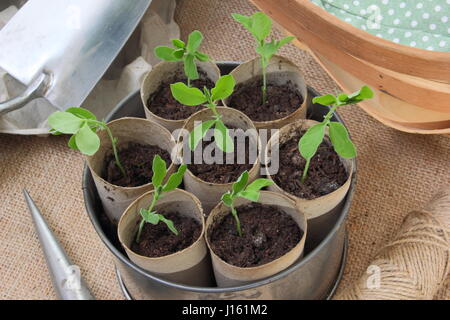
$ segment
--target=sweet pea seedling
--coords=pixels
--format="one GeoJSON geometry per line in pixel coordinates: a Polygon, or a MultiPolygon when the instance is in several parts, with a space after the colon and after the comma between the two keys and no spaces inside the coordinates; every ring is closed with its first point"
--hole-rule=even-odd
{"type": "Polygon", "coordinates": [[[254,202],[258,202],[260,195],[259,191],[263,188],[274,184],[274,182],[270,180],[262,178],[256,180],[251,183],[247,186],[249,175],[248,171],[244,171],[238,179],[233,185],[231,190],[226,193],[222,195],[221,199],[224,204],[231,209],[231,212],[235,220],[238,234],[242,236],[241,224],[236,210],[234,206],[234,201],[239,197],[247,199],[254,202]]]}
{"type": "Polygon", "coordinates": [[[349,95],[342,93],[337,96],[329,94],[322,96],[313,98],[313,103],[318,103],[327,106],[332,106],[322,122],[309,128],[299,141],[298,147],[301,155],[307,161],[301,179],[301,183],[305,182],[312,157],[316,154],[317,150],[324,138],[326,127],[329,127],[329,136],[334,149],[342,158],[354,158],[357,154],[356,149],[349,137],[348,131],[341,123],[331,121],[331,118],[338,106],[354,104],[373,97],[373,91],[367,86],[363,86],[361,89],[349,95]]]}
{"type": "Polygon", "coordinates": [[[198,50],[203,40],[203,34],[199,31],[195,30],[189,35],[187,44],[178,39],[171,39],[172,43],[175,48],[171,48],[166,46],[159,46],[155,48],[154,53],[159,58],[166,61],[183,61],[185,74],[187,78],[187,84],[190,88],[190,82],[199,78],[197,67],[195,62],[196,60],[204,62],[209,60],[209,56],[206,54],[199,51],[198,50]]]}
{"type": "Polygon", "coordinates": [[[98,121],[95,115],[85,109],[77,107],[67,109],[65,112],[56,112],[50,115],[48,119],[48,122],[51,127],[50,132],[55,135],[66,134],[73,134],[68,143],[69,147],[75,150],[79,150],[83,154],[88,155],[92,155],[96,153],[100,146],[100,141],[96,131],[105,129],[111,141],[116,165],[124,176],[127,176],[118,156],[117,145],[118,140],[112,134],[111,130],[104,121],[98,121]]]}
{"type": "Polygon", "coordinates": [[[142,231],[145,223],[149,223],[156,225],[160,222],[165,223],[170,231],[177,235],[178,235],[178,231],[175,227],[173,222],[169,219],[165,218],[162,214],[158,214],[154,209],[157,202],[164,194],[177,188],[181,183],[186,169],[186,165],[181,165],[176,173],[172,174],[169,178],[166,184],[162,184],[167,174],[166,162],[158,155],[153,158],[152,169],[153,170],[152,183],[154,188],[154,192],[151,204],[147,209],[143,208],[140,209],[140,214],[142,218],[139,227],[136,238],[136,242],[139,243],[142,231]]]}
{"type": "Polygon", "coordinates": [[[184,105],[191,106],[204,105],[212,111],[214,115],[212,120],[205,121],[195,127],[189,135],[189,146],[191,150],[194,150],[210,128],[214,127],[214,136],[217,146],[223,151],[228,153],[234,151],[234,143],[229,133],[229,129],[225,125],[221,119],[221,115],[217,112],[217,101],[224,99],[231,95],[234,89],[235,81],[231,75],[225,75],[218,80],[214,88],[210,90],[204,87],[202,92],[199,88],[190,88],[181,82],[170,85],[172,94],[177,101],[184,105]]]}
{"type": "Polygon", "coordinates": [[[257,42],[257,46],[256,51],[260,56],[263,77],[262,96],[262,103],[265,104],[267,100],[267,68],[271,58],[282,46],[292,41],[296,37],[290,36],[286,37],[279,41],[275,40],[268,42],[264,40],[270,35],[272,27],[272,21],[268,16],[261,12],[257,12],[251,16],[246,16],[234,13],[232,16],[235,20],[242,24],[253,36],[257,42]]]}

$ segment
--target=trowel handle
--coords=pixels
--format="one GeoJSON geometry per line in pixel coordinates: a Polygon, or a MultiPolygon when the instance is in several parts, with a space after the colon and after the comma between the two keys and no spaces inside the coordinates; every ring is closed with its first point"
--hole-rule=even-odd
{"type": "Polygon", "coordinates": [[[6,101],[0,103],[0,116],[10,112],[21,108],[31,101],[35,99],[44,95],[48,88],[49,81],[50,75],[43,73],[32,82],[24,92],[20,95],[16,97],[6,101]]]}

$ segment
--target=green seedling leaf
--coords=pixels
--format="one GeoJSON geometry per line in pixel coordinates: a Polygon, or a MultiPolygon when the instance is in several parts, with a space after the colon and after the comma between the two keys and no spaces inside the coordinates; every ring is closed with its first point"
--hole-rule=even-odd
{"type": "Polygon", "coordinates": [[[72,135],[68,142],[68,146],[72,149],[75,150],[79,150],[76,144],[75,137],[75,135],[72,135]]]}
{"type": "Polygon", "coordinates": [[[195,80],[199,78],[199,73],[198,75],[197,67],[195,63],[195,55],[191,54],[189,54],[185,57],[184,62],[184,69],[185,73],[190,80],[195,80]]]}
{"type": "Polygon", "coordinates": [[[272,22],[270,18],[265,14],[261,12],[256,12],[258,13],[253,14],[251,18],[252,20],[251,32],[254,36],[259,42],[264,41],[270,34],[272,27],[272,22]]]}
{"type": "Polygon", "coordinates": [[[233,93],[235,85],[235,80],[233,76],[229,75],[225,75],[225,76],[220,77],[218,81],[216,82],[215,87],[211,90],[212,96],[211,100],[215,101],[224,99],[228,97],[233,93]]]}
{"type": "Polygon", "coordinates": [[[245,29],[251,33],[253,32],[251,31],[252,25],[252,18],[250,17],[235,13],[230,14],[232,15],[233,19],[240,23],[244,26],[245,29]]]}
{"type": "Polygon", "coordinates": [[[145,222],[150,223],[154,225],[158,224],[160,219],[158,215],[154,211],[150,211],[143,208],[141,208],[140,213],[141,216],[145,222]]]}
{"type": "Polygon", "coordinates": [[[271,180],[262,178],[258,178],[260,179],[257,179],[247,186],[246,190],[249,191],[258,191],[264,188],[274,184],[275,183],[271,180]]]}
{"type": "Polygon", "coordinates": [[[180,59],[179,59],[174,56],[174,51],[176,51],[172,48],[164,46],[159,46],[154,49],[154,51],[155,55],[159,58],[166,61],[172,62],[176,61],[180,61],[180,59]]]}
{"type": "Polygon", "coordinates": [[[233,195],[235,195],[244,190],[244,189],[248,182],[249,175],[248,171],[244,171],[240,176],[236,182],[232,185],[232,191],[233,195]]]}
{"type": "Polygon", "coordinates": [[[322,142],[324,137],[325,131],[326,123],[319,123],[309,128],[299,141],[298,147],[301,154],[303,158],[307,159],[311,159],[316,153],[319,146],[322,142]]]}
{"type": "Polygon", "coordinates": [[[55,112],[48,117],[48,122],[51,128],[58,132],[65,134],[74,134],[78,132],[85,122],[84,120],[76,116],[71,113],[63,112],[55,112]]]}
{"type": "Polygon", "coordinates": [[[96,120],[96,116],[91,112],[88,110],[81,108],[77,107],[73,107],[68,109],[65,111],[74,115],[79,118],[84,119],[96,120]]]}
{"type": "Polygon", "coordinates": [[[198,144],[203,138],[206,134],[209,129],[216,123],[216,120],[210,120],[203,122],[195,127],[190,133],[189,136],[189,147],[191,150],[195,150],[198,144]]]}
{"type": "Polygon", "coordinates": [[[197,88],[191,88],[181,82],[177,82],[179,83],[171,84],[170,86],[173,97],[179,102],[184,105],[189,106],[196,106],[207,102],[207,98],[202,91],[197,88]]]}
{"type": "Polygon", "coordinates": [[[352,158],[356,157],[357,152],[355,147],[351,140],[350,141],[349,135],[347,130],[341,123],[337,122],[330,122],[329,127],[329,133],[330,139],[335,151],[344,158],[352,158]]]}
{"type": "Polygon", "coordinates": [[[177,235],[179,234],[178,230],[175,227],[173,221],[170,220],[165,218],[163,215],[159,215],[160,220],[166,224],[170,231],[177,235]]]}
{"type": "Polygon", "coordinates": [[[243,191],[239,193],[238,196],[244,198],[253,202],[258,202],[260,195],[260,193],[256,191],[243,191]]]}
{"type": "Polygon", "coordinates": [[[312,101],[315,104],[320,104],[326,106],[333,105],[337,103],[336,97],[330,94],[327,94],[327,95],[316,97],[313,98],[312,101]]]}
{"type": "Polygon", "coordinates": [[[209,56],[207,54],[203,53],[197,51],[195,55],[196,58],[200,61],[205,62],[210,60],[209,56]]]}
{"type": "Polygon", "coordinates": [[[162,183],[167,173],[166,162],[158,155],[156,155],[153,159],[152,169],[153,173],[152,180],[153,187],[156,189],[161,186],[162,183]]]}
{"type": "Polygon", "coordinates": [[[284,38],[279,41],[278,40],[277,46],[279,50],[282,46],[283,46],[293,41],[296,38],[293,36],[288,36],[284,38]]]}
{"type": "Polygon", "coordinates": [[[337,96],[337,100],[342,103],[347,101],[349,98],[347,94],[343,93],[342,93],[337,96]]]}
{"type": "Polygon", "coordinates": [[[221,200],[226,206],[231,207],[233,203],[233,198],[232,200],[231,194],[227,193],[222,195],[221,200]]]}
{"type": "Polygon", "coordinates": [[[82,153],[90,156],[96,153],[100,146],[100,140],[96,133],[93,132],[87,123],[84,123],[80,130],[76,133],[75,138],[75,142],[77,147],[80,151],[82,153]]]}
{"type": "Polygon", "coordinates": [[[183,59],[185,52],[185,50],[183,49],[177,49],[179,50],[174,50],[173,55],[176,59],[181,60],[183,59]]]}
{"type": "Polygon", "coordinates": [[[197,30],[194,30],[188,37],[188,42],[186,48],[187,48],[187,52],[191,54],[195,54],[195,53],[199,48],[203,40],[203,36],[201,32],[197,30]]]}
{"type": "Polygon", "coordinates": [[[184,47],[185,49],[185,44],[182,40],[176,39],[171,39],[172,44],[177,48],[183,49],[184,47]]]}
{"type": "Polygon", "coordinates": [[[173,174],[169,177],[168,181],[163,188],[163,192],[167,192],[171,191],[175,189],[182,183],[184,174],[187,168],[187,166],[183,164],[183,165],[180,166],[177,172],[173,174]]]}
{"type": "Polygon", "coordinates": [[[220,149],[224,152],[229,153],[233,151],[234,149],[234,144],[233,140],[230,136],[229,131],[221,120],[216,120],[214,134],[215,142],[219,148],[220,149]]]}

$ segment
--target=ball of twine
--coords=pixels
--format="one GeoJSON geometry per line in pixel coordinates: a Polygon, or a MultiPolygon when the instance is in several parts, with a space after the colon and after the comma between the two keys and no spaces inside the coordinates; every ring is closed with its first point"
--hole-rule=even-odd
{"type": "Polygon", "coordinates": [[[450,188],[446,188],[440,192],[421,210],[410,212],[405,219],[400,229],[392,241],[382,248],[369,268],[367,273],[351,286],[334,297],[338,300],[393,300],[432,299],[445,281],[450,270],[450,188]]]}

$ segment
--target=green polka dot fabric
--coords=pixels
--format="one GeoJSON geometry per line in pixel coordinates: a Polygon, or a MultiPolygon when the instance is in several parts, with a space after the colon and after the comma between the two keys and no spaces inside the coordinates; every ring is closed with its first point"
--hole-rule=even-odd
{"type": "Polygon", "coordinates": [[[315,4],[344,21],[383,39],[413,47],[434,51],[450,52],[450,0],[310,0],[315,4]]]}

